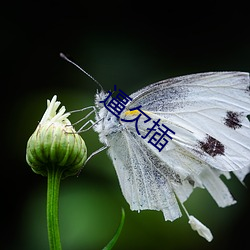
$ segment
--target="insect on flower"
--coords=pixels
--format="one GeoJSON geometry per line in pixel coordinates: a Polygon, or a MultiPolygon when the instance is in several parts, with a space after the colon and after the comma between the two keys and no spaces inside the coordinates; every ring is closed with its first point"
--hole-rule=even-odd
{"type": "MultiPolygon", "coordinates": [[[[154,210],[161,210],[166,221],[173,221],[182,215],[179,205],[180,203],[189,219],[190,227],[210,242],[213,237],[209,229],[193,216],[187,212],[184,203],[196,187],[206,189],[220,207],[225,207],[236,203],[220,176],[225,175],[228,179],[232,173],[242,182],[250,170],[250,123],[247,117],[250,109],[250,93],[249,74],[242,72],[208,72],[183,76],[164,80],[145,87],[132,94],[120,108],[118,117],[108,110],[105,106],[105,100],[111,97],[110,92],[105,92],[100,84],[95,80],[101,88],[95,96],[95,121],[91,122],[94,130],[99,134],[99,138],[104,147],[97,151],[107,148],[117,173],[122,192],[131,209],[139,211],[147,209],[154,210]],[[150,133],[156,132],[161,128],[161,132],[150,138],[150,144],[146,139],[150,133]],[[168,142],[165,148],[162,134],[168,142]],[[131,122],[127,120],[136,121],[136,126],[131,122]],[[147,126],[152,121],[154,126],[147,126]]],[[[68,59],[64,57],[68,61],[76,65],[68,59]]]]}

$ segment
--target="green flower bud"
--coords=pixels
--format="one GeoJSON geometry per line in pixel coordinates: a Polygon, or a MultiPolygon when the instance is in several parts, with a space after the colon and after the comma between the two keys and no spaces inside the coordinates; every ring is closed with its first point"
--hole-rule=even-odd
{"type": "Polygon", "coordinates": [[[66,109],[63,105],[57,113],[56,112],[61,102],[56,101],[57,96],[54,96],[51,101],[47,100],[47,109],[44,114],[41,121],[34,132],[29,139],[27,144],[26,159],[27,162],[35,173],[47,176],[50,168],[58,168],[59,171],[62,171],[62,177],[65,177],[77,174],[86,160],[87,156],[87,151],[85,143],[79,134],[77,134],[70,122],[67,118],[71,113],[65,113],[66,109]]]}

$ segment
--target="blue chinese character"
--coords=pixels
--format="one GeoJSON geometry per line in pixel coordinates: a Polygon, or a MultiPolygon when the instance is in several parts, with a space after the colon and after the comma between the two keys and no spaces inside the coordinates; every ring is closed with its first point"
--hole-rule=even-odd
{"type": "MultiPolygon", "coordinates": [[[[119,116],[125,108],[128,102],[132,100],[129,96],[120,89],[119,90],[119,91],[115,98],[114,96],[107,104],[108,99],[110,98],[112,94],[111,91],[108,91],[108,95],[104,101],[100,101],[100,103],[104,103],[104,105],[108,111],[109,111],[114,115],[119,118],[119,116]]],[[[116,85],[114,85],[114,91],[116,91],[116,85]]]]}
{"type": "MultiPolygon", "coordinates": [[[[126,122],[135,122],[135,126],[137,134],[140,135],[144,139],[146,139],[152,131],[154,131],[153,135],[149,138],[148,142],[161,152],[165,146],[166,146],[170,139],[174,139],[167,133],[169,132],[173,134],[175,134],[176,133],[163,124],[159,125],[160,119],[156,120],[158,121],[153,121],[154,125],[150,128],[147,128],[148,132],[145,136],[141,135],[138,126],[138,122],[141,116],[144,115],[147,119],[144,120],[144,124],[152,120],[145,112],[141,110],[141,104],[140,106],[130,109],[124,114],[128,113],[128,115],[133,115],[137,114],[138,115],[134,118],[130,120],[124,119],[120,119],[121,121],[126,122]],[[166,137],[170,138],[167,140],[166,137]],[[140,112],[135,112],[135,111],[139,111],[140,112]]],[[[105,108],[118,118],[119,118],[120,114],[125,110],[126,106],[132,99],[125,93],[120,89],[119,90],[118,94],[114,97],[112,97],[113,92],[109,91],[108,90],[108,95],[105,99],[104,101],[100,101],[100,103],[104,103],[105,108]],[[107,101],[111,98],[109,102],[107,101]]],[[[114,91],[116,91],[116,85],[114,85],[114,91]]]]}
{"type": "Polygon", "coordinates": [[[166,136],[170,139],[172,140],[173,138],[168,134],[166,133],[170,132],[173,134],[175,134],[176,133],[163,124],[160,125],[159,123],[160,119],[156,120],[158,121],[153,121],[154,124],[152,128],[147,128],[148,132],[145,136],[142,136],[143,140],[144,139],[153,131],[158,131],[154,133],[148,141],[148,142],[161,152],[168,142],[168,140],[164,137],[166,136]],[[159,130],[156,130],[156,126],[157,128],[159,130]],[[162,128],[163,126],[163,130],[162,128]]]}
{"type": "Polygon", "coordinates": [[[141,112],[138,116],[133,119],[129,120],[123,119],[120,120],[126,122],[131,122],[135,121],[135,127],[138,135],[140,135],[139,129],[138,128],[138,124],[139,118],[140,118],[142,114],[147,117],[147,118],[148,119],[143,122],[145,123],[151,120],[151,118],[144,112],[140,109],[141,107],[141,105],[135,108],[130,109],[130,111],[139,110],[141,112]]]}

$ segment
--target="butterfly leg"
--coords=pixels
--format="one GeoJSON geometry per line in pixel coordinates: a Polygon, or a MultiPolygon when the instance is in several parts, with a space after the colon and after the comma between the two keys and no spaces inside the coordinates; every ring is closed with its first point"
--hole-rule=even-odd
{"type": "Polygon", "coordinates": [[[93,106],[88,106],[90,107],[86,107],[78,110],[71,111],[70,114],[78,112],[82,112],[88,109],[92,109],[90,112],[78,121],[72,125],[75,125],[79,123],[88,118],[91,114],[95,113],[96,115],[96,108],[93,106]]]}
{"type": "Polygon", "coordinates": [[[89,157],[88,157],[84,163],[84,164],[77,174],[78,177],[83,168],[90,159],[95,155],[108,148],[108,146],[104,146],[95,151],[91,153],[89,157]]]}
{"type": "Polygon", "coordinates": [[[87,131],[97,124],[97,123],[101,121],[103,119],[99,119],[99,120],[95,122],[92,120],[87,121],[81,128],[80,126],[80,129],[76,132],[79,133],[86,132],[87,131]],[[83,128],[86,127],[87,123],[88,124],[91,123],[92,125],[85,129],[83,128]]]}
{"type": "MultiPolygon", "coordinates": [[[[88,106],[90,107],[86,107],[78,110],[71,111],[70,114],[78,112],[82,112],[89,109],[93,109],[91,111],[82,118],[73,124],[72,125],[74,126],[80,123],[85,120],[89,117],[91,116],[94,112],[96,116],[97,112],[95,106],[88,106]]],[[[98,122],[100,121],[95,122],[91,120],[89,120],[81,126],[78,130],[77,133],[79,133],[87,131],[93,127],[97,122],[98,122]],[[84,127],[85,127],[89,124],[91,123],[91,126],[87,127],[89,128],[84,129],[84,127]]]]}
{"type": "Polygon", "coordinates": [[[102,146],[102,147],[90,154],[90,155],[85,162],[84,164],[85,166],[87,162],[95,155],[108,148],[108,146],[102,146]]]}

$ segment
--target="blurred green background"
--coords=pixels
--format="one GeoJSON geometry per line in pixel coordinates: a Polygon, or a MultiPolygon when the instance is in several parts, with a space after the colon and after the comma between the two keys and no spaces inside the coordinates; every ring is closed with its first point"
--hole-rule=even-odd
{"type": "MultiPolygon", "coordinates": [[[[228,70],[250,71],[249,19],[247,9],[240,5],[219,6],[211,1],[208,5],[196,6],[176,4],[151,2],[138,3],[130,1],[96,2],[55,1],[29,2],[20,1],[1,4],[1,32],[2,132],[3,136],[2,145],[2,205],[1,249],[47,250],[48,246],[46,226],[46,178],[34,174],[25,161],[26,144],[29,137],[34,131],[46,108],[46,100],[56,94],[68,111],[92,105],[97,87],[93,81],[59,57],[59,52],[64,52],[100,82],[106,90],[113,89],[114,84],[129,94],[148,84],[171,77],[198,72],[228,70]]],[[[249,234],[249,189],[240,184],[234,177],[226,182],[237,201],[236,205],[223,209],[218,207],[205,190],[196,190],[186,203],[187,210],[210,228],[215,238],[209,243],[192,231],[185,216],[173,222],[165,222],[161,212],[153,211],[132,212],[122,196],[114,168],[106,153],[102,152],[90,160],[79,177],[70,177],[62,181],[60,193],[60,225],[63,250],[102,249],[113,235],[119,223],[121,215],[121,206],[125,209],[126,215],[125,224],[121,235],[114,249],[225,249],[235,244],[238,249],[248,249],[247,245],[249,234]]],[[[93,130],[82,134],[87,146],[89,154],[102,146],[93,130]]],[[[76,114],[71,117],[71,121],[77,121],[82,114],[76,114]]],[[[245,180],[246,186],[250,187],[250,176],[245,180]]]]}

